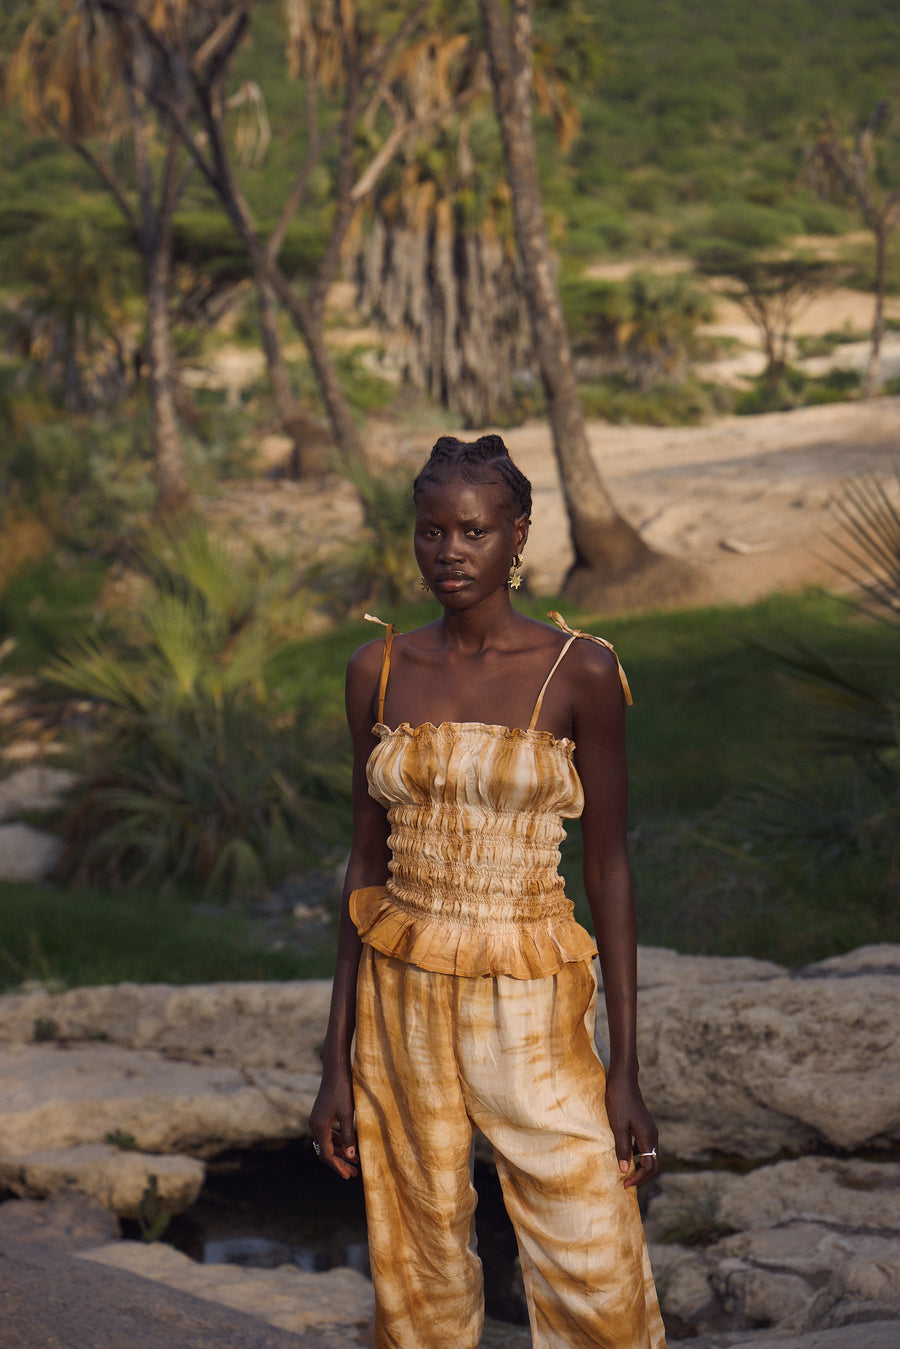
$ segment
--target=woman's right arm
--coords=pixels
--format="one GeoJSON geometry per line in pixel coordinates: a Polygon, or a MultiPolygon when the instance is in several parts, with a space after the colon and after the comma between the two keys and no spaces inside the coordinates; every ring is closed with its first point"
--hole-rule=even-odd
{"type": "Polygon", "coordinates": [[[330,1014],[322,1052],[323,1078],[310,1118],[311,1131],[320,1148],[321,1159],[346,1180],[357,1174],[351,1060],[351,1049],[355,1026],[357,976],[362,946],[349,914],[349,896],[356,888],[384,884],[388,877],[388,826],[386,812],[368,793],[365,765],[376,742],[371,729],[375,718],[373,700],[380,670],[382,643],[375,641],[359,649],[348,664],[346,687],[346,710],[353,743],[353,842],[343,889],[337,955],[330,1014]]]}

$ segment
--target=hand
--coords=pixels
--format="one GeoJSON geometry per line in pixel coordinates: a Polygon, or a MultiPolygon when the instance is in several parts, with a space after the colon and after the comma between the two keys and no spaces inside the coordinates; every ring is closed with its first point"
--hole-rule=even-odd
{"type": "Polygon", "coordinates": [[[617,1077],[611,1073],[607,1079],[606,1104],[609,1121],[614,1136],[616,1152],[626,1188],[639,1187],[659,1174],[658,1143],[658,1129],[645,1105],[635,1077],[617,1077]]]}
{"type": "Polygon", "coordinates": [[[310,1127],[320,1160],[330,1166],[342,1179],[347,1180],[358,1175],[356,1139],[353,1123],[354,1113],[352,1087],[349,1070],[335,1077],[324,1076],[309,1119],[310,1127]]]}

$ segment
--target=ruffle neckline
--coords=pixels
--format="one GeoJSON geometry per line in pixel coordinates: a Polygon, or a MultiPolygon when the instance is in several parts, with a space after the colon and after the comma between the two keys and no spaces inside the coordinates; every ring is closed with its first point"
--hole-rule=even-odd
{"type": "Polygon", "coordinates": [[[404,734],[414,739],[426,734],[460,731],[488,732],[502,738],[535,740],[548,744],[561,750],[570,758],[575,750],[575,742],[568,737],[557,737],[549,730],[534,728],[518,728],[476,721],[445,721],[440,723],[424,722],[414,726],[408,722],[402,722],[392,728],[381,722],[376,722],[372,729],[374,734],[386,736],[404,734]]]}
{"type": "Polygon", "coordinates": [[[349,896],[350,914],[361,940],[380,952],[432,972],[470,977],[483,977],[501,974],[520,979],[542,978],[557,972],[566,964],[592,959],[598,953],[590,934],[571,917],[550,922],[509,924],[487,927],[449,921],[446,917],[415,913],[400,905],[385,885],[358,889],[349,896]]]}

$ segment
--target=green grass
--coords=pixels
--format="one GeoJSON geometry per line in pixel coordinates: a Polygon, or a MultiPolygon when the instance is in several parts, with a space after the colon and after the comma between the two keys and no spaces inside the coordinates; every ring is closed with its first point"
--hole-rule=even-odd
{"type": "MultiPolygon", "coordinates": [[[[803,761],[802,727],[788,681],[770,647],[791,638],[891,676],[891,636],[887,628],[867,623],[839,600],[812,592],[771,598],[751,606],[713,608],[597,620],[578,614],[557,598],[524,598],[522,608],[540,618],[556,606],[573,622],[614,640],[629,675],[636,703],[628,718],[631,783],[631,841],[641,942],[701,954],[749,954],[795,966],[872,941],[900,941],[900,913],[882,865],[848,856],[822,875],[803,857],[776,862],[741,835],[730,812],[735,796],[747,785],[803,761]]],[[[333,941],[322,938],[303,952],[266,950],[262,927],[246,916],[195,910],[187,900],[0,885],[0,985],[9,987],[31,978],[71,985],[122,980],[192,982],[226,979],[276,979],[327,975],[333,963],[333,941]]],[[[285,651],[276,672],[283,697],[289,701],[312,683],[325,715],[340,715],[345,661],[356,647],[380,632],[357,617],[285,651]]],[[[563,850],[563,870],[582,921],[586,916],[580,873],[580,834],[574,822],[563,850]]],[[[404,631],[428,621],[438,612],[433,601],[382,613],[404,631]]]]}
{"type": "MultiPolygon", "coordinates": [[[[789,682],[768,646],[797,640],[868,668],[881,667],[889,678],[896,644],[887,628],[864,622],[839,600],[814,592],[774,597],[744,608],[721,608],[634,617],[589,625],[614,641],[627,669],[636,702],[628,721],[631,780],[631,844],[641,942],[702,954],[750,954],[795,966],[874,941],[900,941],[900,911],[882,866],[847,856],[825,874],[817,873],[810,859],[774,860],[741,836],[732,802],[749,783],[764,780],[804,761],[803,728],[789,682]]],[[[576,828],[563,853],[569,892],[583,917],[587,914],[580,877],[581,851],[576,828]]]]}
{"type": "Polygon", "coordinates": [[[182,983],[240,980],[280,980],[314,977],[330,972],[334,957],[332,939],[316,939],[307,950],[268,949],[258,924],[233,913],[194,908],[187,898],[164,898],[143,894],[109,894],[81,888],[64,892],[49,886],[0,883],[0,989],[11,989],[30,979],[61,988],[128,981],[182,983]]]}

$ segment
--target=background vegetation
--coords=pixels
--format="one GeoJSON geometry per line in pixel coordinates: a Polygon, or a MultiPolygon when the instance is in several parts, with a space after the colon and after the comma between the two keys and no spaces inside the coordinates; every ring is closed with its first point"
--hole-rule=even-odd
{"type": "MultiPolygon", "coordinates": [[[[402,628],[420,620],[422,608],[403,608],[409,589],[405,484],[344,464],[367,511],[359,543],[318,575],[251,550],[192,572],[135,549],[153,503],[147,326],[140,264],[120,214],[87,163],[51,133],[27,127],[18,103],[0,113],[0,633],[6,674],[54,676],[92,703],[92,734],[69,748],[90,786],[62,821],[71,889],[0,887],[0,981],[284,977],[329,970],[329,936],[313,932],[299,943],[259,921],[258,900],[298,867],[333,868],[341,851],[321,826],[338,797],[336,839],[346,838],[345,774],[329,736],[340,736],[343,663],[367,633],[347,610],[384,601],[402,628]],[[310,636],[311,611],[334,625],[310,636]]],[[[763,378],[739,395],[699,380],[691,367],[712,352],[700,333],[711,312],[706,271],[736,287],[752,268],[821,269],[822,235],[833,240],[833,277],[871,292],[875,250],[848,198],[816,193],[804,168],[822,118],[856,133],[883,98],[900,99],[900,11],[876,0],[848,8],[841,0],[607,0],[603,3],[538,4],[539,132],[545,197],[587,411],[614,421],[691,422],[728,407],[747,412],[860,395],[859,379],[845,373],[812,382],[780,351],[763,378]],[[623,282],[586,278],[590,265],[636,256],[642,268],[623,282]],[[689,270],[673,277],[653,269],[675,259],[689,270]],[[556,138],[565,120],[572,135],[564,154],[556,138]]],[[[811,777],[848,776],[847,747],[820,774],[821,750],[800,734],[795,688],[773,652],[790,634],[867,674],[892,709],[897,628],[810,594],[739,609],[633,617],[603,628],[622,650],[632,681],[633,844],[642,941],[701,952],[748,952],[798,964],[868,940],[900,939],[898,859],[864,831],[826,860],[814,836],[847,839],[847,796],[816,803],[814,820],[793,849],[760,826],[759,799],[795,803],[811,777]]],[[[171,323],[182,378],[178,408],[192,490],[201,501],[252,467],[253,441],[280,423],[263,377],[235,396],[204,386],[204,361],[224,345],[257,350],[261,339],[251,265],[199,172],[186,176],[174,216],[171,323]]],[[[261,161],[241,163],[248,199],[267,230],[297,171],[300,87],[287,70],[281,0],[263,0],[234,65],[235,84],[253,79],[263,93],[273,138],[261,161]]],[[[445,192],[460,240],[474,223],[501,241],[510,231],[499,138],[485,99],[466,147],[480,171],[447,184],[462,142],[437,136],[412,189],[399,170],[376,203],[385,220],[445,192]]],[[[336,369],[358,427],[370,413],[465,420],[384,379],[383,353],[370,336],[336,354],[336,369]]],[[[308,288],[325,254],[334,213],[329,156],[311,173],[304,207],[287,229],[279,261],[291,284],[308,288]]],[[[301,433],[314,442],[325,412],[310,362],[297,347],[285,348],[301,433]]],[[[896,118],[872,170],[885,192],[900,180],[896,118]]],[[[532,378],[518,379],[505,418],[541,415],[544,399],[532,378]]],[[[0,4],[4,67],[30,15],[8,0],[0,4]]],[[[898,236],[887,249],[886,288],[900,292],[898,236]]],[[[896,777],[896,747],[882,746],[878,763],[889,794],[896,777]]],[[[320,101],[323,131],[334,128],[339,106],[326,88],[320,101]]],[[[573,896],[579,897],[577,841],[564,854],[573,896]]],[[[457,6],[458,25],[474,24],[476,6],[457,6]]]]}

